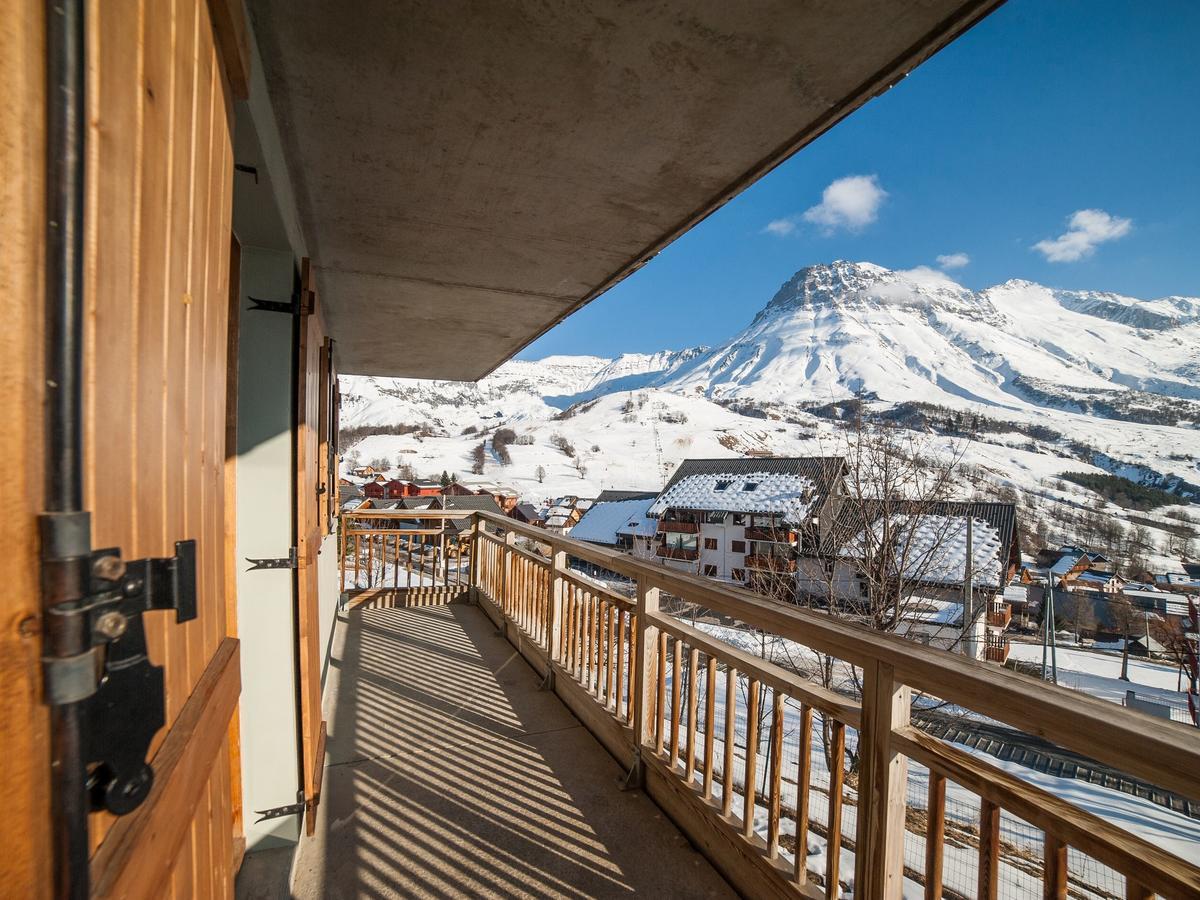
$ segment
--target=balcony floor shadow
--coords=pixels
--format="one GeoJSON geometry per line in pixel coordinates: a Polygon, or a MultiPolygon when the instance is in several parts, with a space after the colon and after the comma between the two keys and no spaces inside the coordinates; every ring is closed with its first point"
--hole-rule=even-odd
{"type": "Polygon", "coordinates": [[[540,679],[477,607],[458,604],[410,609],[359,608],[340,616],[325,701],[329,732],[323,790],[314,836],[302,841],[293,873],[294,897],[335,897],[720,897],[735,896],[728,885],[643,792],[619,790],[622,769],[552,692],[538,690],[540,679]]]}

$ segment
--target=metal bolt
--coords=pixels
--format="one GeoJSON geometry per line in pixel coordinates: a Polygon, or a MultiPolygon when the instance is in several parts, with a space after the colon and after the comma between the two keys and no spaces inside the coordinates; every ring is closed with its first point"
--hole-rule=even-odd
{"type": "Polygon", "coordinates": [[[107,555],[97,558],[93,563],[93,573],[96,577],[106,580],[115,581],[121,578],[126,570],[125,562],[117,555],[107,555]]]}
{"type": "Polygon", "coordinates": [[[125,582],[123,589],[125,596],[130,597],[134,597],[138,595],[143,591],[145,584],[144,580],[140,578],[132,578],[125,582]]]}
{"type": "Polygon", "coordinates": [[[124,634],[128,626],[128,620],[125,615],[114,610],[101,614],[97,619],[94,625],[94,631],[101,636],[109,640],[116,640],[124,634]]]}

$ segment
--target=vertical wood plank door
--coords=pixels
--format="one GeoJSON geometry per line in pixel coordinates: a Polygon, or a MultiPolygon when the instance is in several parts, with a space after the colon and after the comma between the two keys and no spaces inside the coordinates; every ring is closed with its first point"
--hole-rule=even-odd
{"type": "Polygon", "coordinates": [[[301,732],[304,790],[308,803],[305,826],[307,835],[313,834],[323,768],[325,726],[321,712],[320,643],[318,588],[318,554],[328,521],[325,497],[317,493],[319,486],[336,492],[335,480],[328,478],[327,435],[330,413],[322,399],[328,395],[328,375],[323,320],[311,262],[307,257],[301,264],[301,313],[297,324],[295,463],[295,529],[297,541],[297,585],[301,732]]]}
{"type": "Polygon", "coordinates": [[[231,96],[207,0],[90,0],[87,10],[89,60],[85,280],[85,505],[92,513],[94,546],[119,546],[127,559],[170,556],[178,539],[197,541],[197,618],[179,625],[169,613],[149,613],[145,620],[151,660],[166,669],[166,722],[150,751],[156,777],[152,793],[138,811],[118,819],[98,812],[90,818],[93,893],[99,896],[220,896],[232,894],[234,847],[230,726],[240,682],[238,648],[226,610],[232,605],[226,483],[226,413],[230,334],[230,270],[233,169],[231,96]]]}

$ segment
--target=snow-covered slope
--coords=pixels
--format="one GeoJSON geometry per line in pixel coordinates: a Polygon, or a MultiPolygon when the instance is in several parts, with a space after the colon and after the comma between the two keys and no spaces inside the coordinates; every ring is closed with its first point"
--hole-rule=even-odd
{"type": "Polygon", "coordinates": [[[1200,298],[1173,297],[1144,301],[1109,293],[1065,291],[1016,280],[975,292],[932,270],[891,271],[869,263],[836,262],[798,270],[741,332],[720,346],[617,357],[565,356],[507,363],[479,383],[343,378],[343,426],[351,430],[359,458],[411,464],[422,476],[451,470],[469,478],[475,448],[485,443],[484,478],[514,483],[532,501],[558,493],[593,494],[605,488],[657,489],[680,459],[690,456],[837,453],[846,403],[862,403],[871,414],[920,431],[995,482],[1083,506],[1091,495],[1071,487],[1046,488],[1064,471],[1108,471],[1189,494],[1200,481],[1200,298]],[[932,418],[968,415],[986,424],[966,448],[932,418]],[[512,462],[503,466],[488,437],[498,427],[512,428],[520,439],[508,449],[512,462]],[[573,457],[554,445],[572,444],[573,457]]]}

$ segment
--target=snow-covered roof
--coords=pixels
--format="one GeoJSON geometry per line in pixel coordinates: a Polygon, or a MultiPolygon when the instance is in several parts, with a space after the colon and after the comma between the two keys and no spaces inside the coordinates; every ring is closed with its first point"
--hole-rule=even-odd
{"type": "Polygon", "coordinates": [[[571,533],[573,538],[598,544],[615,545],[619,534],[650,536],[656,533],[656,521],[646,515],[654,500],[652,496],[645,499],[595,503],[574,527],[571,533]]]}
{"type": "Polygon", "coordinates": [[[809,516],[815,500],[815,484],[810,478],[796,474],[762,471],[739,473],[728,472],[696,473],[677,480],[656,499],[649,510],[652,515],[661,515],[669,508],[697,510],[780,514],[787,522],[800,523],[809,516]]]}
{"type": "Polygon", "coordinates": [[[1051,573],[1057,575],[1064,575],[1070,572],[1080,561],[1083,553],[1065,553],[1050,569],[1051,573]]]}
{"type": "MultiPolygon", "coordinates": [[[[895,560],[904,577],[934,584],[962,584],[966,578],[966,561],[967,517],[932,514],[907,515],[900,514],[891,516],[891,528],[896,540],[895,560]]],[[[1000,553],[1002,543],[999,531],[984,519],[972,518],[972,571],[974,584],[999,586],[1003,564],[1000,553]]],[[[871,527],[873,533],[869,540],[865,531],[859,532],[844,548],[845,556],[856,557],[875,553],[884,533],[884,521],[878,518],[871,527]]]]}
{"type": "Polygon", "coordinates": [[[569,522],[568,517],[561,515],[550,515],[545,521],[545,525],[548,527],[565,527],[569,522]]]}
{"type": "Polygon", "coordinates": [[[905,605],[900,616],[902,621],[912,622],[931,625],[960,625],[962,618],[962,604],[958,602],[915,596],[914,594],[905,605]]]}
{"type": "Polygon", "coordinates": [[[556,505],[549,509],[548,515],[552,517],[563,516],[569,516],[572,511],[570,507],[560,505],[556,505]]]}

